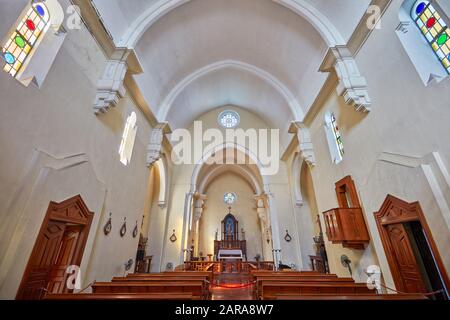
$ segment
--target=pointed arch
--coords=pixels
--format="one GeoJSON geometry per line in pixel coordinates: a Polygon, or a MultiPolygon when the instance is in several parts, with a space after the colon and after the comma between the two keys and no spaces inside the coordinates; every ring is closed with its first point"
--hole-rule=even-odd
{"type": "Polygon", "coordinates": [[[244,71],[252,74],[263,80],[271,86],[285,99],[287,104],[288,104],[295,119],[301,119],[304,117],[303,110],[297,100],[289,89],[279,80],[270,73],[255,66],[247,63],[235,60],[225,60],[216,62],[201,68],[193,72],[178,83],[165,98],[158,112],[158,118],[162,121],[166,119],[174,102],[183,90],[198,79],[213,72],[224,69],[231,68],[244,71]]]}
{"type": "MultiPolygon", "coordinates": [[[[311,4],[306,0],[271,0],[280,5],[281,5],[307,20],[319,33],[329,47],[333,47],[337,45],[344,45],[345,42],[342,36],[336,27],[322,14],[311,4]]],[[[135,48],[140,39],[147,29],[148,29],[161,18],[163,17],[180,6],[190,1],[191,0],[160,0],[142,13],[132,24],[127,30],[118,45],[120,47],[135,48]]]]}

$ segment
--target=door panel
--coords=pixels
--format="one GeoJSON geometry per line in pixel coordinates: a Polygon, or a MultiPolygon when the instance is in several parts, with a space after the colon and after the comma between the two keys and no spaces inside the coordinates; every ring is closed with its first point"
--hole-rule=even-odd
{"type": "Polygon", "coordinates": [[[426,287],[422,278],[419,267],[406,231],[403,224],[393,224],[387,226],[387,231],[393,253],[403,285],[403,288],[398,288],[402,291],[409,293],[426,292],[426,287]]]}
{"type": "Polygon", "coordinates": [[[67,292],[66,283],[67,275],[66,273],[67,267],[73,263],[73,260],[82,228],[81,226],[67,226],[66,230],[62,239],[56,259],[50,275],[48,289],[49,293],[60,293],[67,292]]]}
{"type": "Polygon", "coordinates": [[[21,291],[18,296],[18,299],[32,300],[39,299],[44,295],[45,291],[51,271],[58,253],[59,248],[65,229],[65,223],[53,221],[50,221],[46,229],[37,241],[32,253],[29,264],[29,272],[21,291]]]}

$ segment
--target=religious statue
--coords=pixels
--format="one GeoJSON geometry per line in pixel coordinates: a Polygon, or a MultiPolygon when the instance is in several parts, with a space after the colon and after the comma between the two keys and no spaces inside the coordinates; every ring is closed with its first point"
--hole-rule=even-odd
{"type": "Polygon", "coordinates": [[[233,224],[233,221],[230,219],[228,219],[226,225],[226,233],[227,237],[233,236],[233,226],[234,228],[233,224]]]}

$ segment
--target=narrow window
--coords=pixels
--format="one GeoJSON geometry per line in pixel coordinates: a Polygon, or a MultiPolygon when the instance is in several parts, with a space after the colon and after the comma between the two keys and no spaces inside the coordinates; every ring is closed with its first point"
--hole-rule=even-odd
{"type": "Polygon", "coordinates": [[[333,162],[336,164],[340,163],[343,160],[344,152],[343,140],[339,131],[334,113],[328,112],[325,116],[325,128],[331,156],[333,162]]]}
{"type": "Polygon", "coordinates": [[[125,166],[130,163],[134,145],[137,129],[136,121],[137,121],[136,113],[132,112],[130,116],[127,119],[122,138],[121,144],[119,150],[120,160],[125,166]]]}
{"type": "Polygon", "coordinates": [[[450,73],[450,31],[447,25],[437,7],[433,6],[429,1],[418,0],[414,5],[411,11],[411,16],[436,55],[448,73],[450,73]]]}
{"type": "Polygon", "coordinates": [[[11,75],[11,76],[16,77],[19,73],[24,71],[29,60],[38,46],[43,36],[48,29],[49,28],[50,14],[45,4],[41,2],[37,2],[30,6],[23,17],[19,21],[2,47],[2,51],[1,52],[4,63],[3,70],[11,75]]]}

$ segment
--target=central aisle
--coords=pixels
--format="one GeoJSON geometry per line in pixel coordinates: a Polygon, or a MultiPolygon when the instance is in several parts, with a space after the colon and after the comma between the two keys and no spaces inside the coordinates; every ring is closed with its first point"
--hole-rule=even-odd
{"type": "Polygon", "coordinates": [[[249,274],[245,273],[224,273],[220,274],[215,274],[213,283],[211,285],[211,300],[254,300],[253,291],[254,287],[251,283],[249,274]]]}

